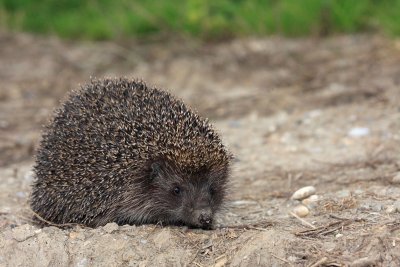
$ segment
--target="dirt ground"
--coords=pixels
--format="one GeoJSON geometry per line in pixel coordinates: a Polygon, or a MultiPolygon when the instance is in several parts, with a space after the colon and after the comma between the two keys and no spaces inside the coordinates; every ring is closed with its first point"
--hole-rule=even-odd
{"type": "Polygon", "coordinates": [[[70,42],[21,34],[0,33],[0,266],[262,266],[400,266],[400,42],[377,36],[338,36],[327,39],[287,39],[277,38],[236,40],[215,44],[203,44],[188,40],[104,43],[70,42]],[[232,178],[232,188],[226,212],[219,216],[216,230],[206,231],[179,227],[107,225],[96,229],[80,228],[61,229],[53,226],[40,228],[32,223],[27,203],[33,176],[31,169],[42,127],[67,91],[89,80],[90,77],[121,76],[142,78],[150,84],[170,90],[205,117],[209,117],[236,158],[232,178]],[[293,216],[292,211],[299,203],[289,198],[297,189],[310,185],[315,186],[319,201],[309,204],[310,214],[302,218],[293,216]]]}

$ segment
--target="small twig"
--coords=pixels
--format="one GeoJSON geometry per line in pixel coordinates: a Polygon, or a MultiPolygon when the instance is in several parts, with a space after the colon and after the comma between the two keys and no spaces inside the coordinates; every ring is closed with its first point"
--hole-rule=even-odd
{"type": "Polygon", "coordinates": [[[59,224],[53,223],[43,218],[38,214],[32,210],[30,209],[29,209],[37,219],[46,224],[51,226],[62,227],[68,227],[75,226],[86,227],[86,226],[81,224],[75,223],[67,223],[59,224]]]}
{"type": "Polygon", "coordinates": [[[336,231],[342,228],[343,228],[344,225],[341,225],[337,227],[326,231],[324,232],[318,233],[321,235],[325,235],[336,231]]]}
{"type": "Polygon", "coordinates": [[[272,253],[270,253],[272,257],[273,256],[275,258],[280,260],[290,265],[291,266],[293,266],[292,263],[287,260],[277,256],[278,255],[276,255],[272,253]]]}
{"type": "Polygon", "coordinates": [[[331,217],[331,218],[340,220],[345,221],[353,221],[358,222],[365,221],[365,219],[363,218],[356,218],[352,219],[341,217],[336,215],[330,214],[329,217],[331,217]]]}
{"type": "Polygon", "coordinates": [[[265,231],[268,229],[260,227],[261,226],[267,227],[275,225],[274,224],[274,222],[266,221],[267,222],[262,222],[251,224],[245,224],[230,226],[223,226],[219,227],[219,229],[223,228],[237,230],[235,229],[242,230],[253,229],[258,230],[265,231]]]}
{"type": "Polygon", "coordinates": [[[299,216],[292,212],[290,212],[290,214],[307,226],[308,226],[313,229],[316,229],[316,227],[310,223],[303,219],[299,217],[299,216]]]}
{"type": "Polygon", "coordinates": [[[263,228],[251,226],[248,226],[248,229],[252,229],[262,231],[268,231],[268,229],[267,228],[263,228]]]}
{"type": "Polygon", "coordinates": [[[319,236],[328,234],[340,229],[344,226],[354,222],[354,220],[348,220],[344,221],[338,221],[330,223],[327,225],[322,226],[314,229],[302,231],[295,233],[295,235],[300,236],[308,236],[312,235],[319,236]],[[331,227],[335,227],[331,229],[330,230],[331,227]]]}
{"type": "Polygon", "coordinates": [[[336,219],[346,221],[350,219],[341,217],[331,214],[329,214],[329,217],[336,219]]]}
{"type": "Polygon", "coordinates": [[[317,267],[325,263],[326,262],[328,258],[326,257],[324,257],[322,258],[313,264],[309,265],[309,267],[317,267]]]}
{"type": "Polygon", "coordinates": [[[195,260],[200,252],[201,249],[198,249],[195,254],[191,261],[190,261],[188,265],[190,266],[192,263],[196,264],[195,261],[195,260]]]}
{"type": "Polygon", "coordinates": [[[197,266],[202,267],[204,266],[196,262],[191,262],[197,266]]]}

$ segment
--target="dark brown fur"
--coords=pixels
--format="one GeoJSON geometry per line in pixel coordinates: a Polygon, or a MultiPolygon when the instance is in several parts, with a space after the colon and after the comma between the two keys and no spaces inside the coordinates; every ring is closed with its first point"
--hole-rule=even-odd
{"type": "Polygon", "coordinates": [[[43,136],[36,160],[35,171],[37,177],[33,185],[31,204],[32,210],[45,219],[54,223],[79,223],[94,227],[111,222],[122,224],[160,223],[169,224],[183,224],[197,227],[210,228],[214,214],[220,209],[225,197],[231,157],[208,122],[186,107],[183,102],[160,90],[148,87],[142,82],[123,79],[94,80],[78,91],[73,93],[58,111],[43,136]]]}

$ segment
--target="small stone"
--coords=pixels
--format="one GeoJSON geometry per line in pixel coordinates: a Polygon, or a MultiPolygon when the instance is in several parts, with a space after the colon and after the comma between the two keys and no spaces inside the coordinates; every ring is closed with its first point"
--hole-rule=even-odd
{"type": "Polygon", "coordinates": [[[314,194],[315,194],[316,190],[317,189],[313,186],[307,186],[302,188],[301,188],[294,193],[291,198],[291,199],[296,200],[301,200],[306,198],[314,194]]]}
{"type": "Polygon", "coordinates": [[[33,232],[36,234],[38,234],[42,232],[42,229],[38,229],[33,232]]]}
{"type": "Polygon", "coordinates": [[[253,205],[258,203],[256,201],[246,200],[238,200],[236,201],[232,201],[231,204],[236,206],[247,205],[253,205]]]}
{"type": "Polygon", "coordinates": [[[399,172],[393,177],[392,182],[396,184],[400,184],[400,172],[399,172]]]}
{"type": "Polygon", "coordinates": [[[348,136],[353,137],[361,137],[369,135],[370,131],[369,128],[365,127],[354,127],[348,132],[348,136]]]}
{"type": "Polygon", "coordinates": [[[387,212],[385,213],[391,214],[396,212],[396,207],[393,205],[388,205],[385,210],[387,212]]]}
{"type": "Polygon", "coordinates": [[[118,224],[117,224],[113,222],[114,223],[109,223],[104,226],[103,225],[103,230],[107,233],[111,233],[119,229],[119,228],[118,224]]]}
{"type": "Polygon", "coordinates": [[[12,229],[12,237],[16,240],[20,242],[25,240],[35,235],[35,229],[33,226],[26,224],[19,226],[12,229]]]}
{"type": "Polygon", "coordinates": [[[302,204],[303,204],[309,208],[315,208],[318,203],[319,199],[319,196],[317,195],[313,195],[309,196],[309,197],[302,200],[302,204]]]}
{"type": "Polygon", "coordinates": [[[339,233],[335,235],[336,238],[340,238],[343,237],[343,234],[339,233]]]}
{"type": "Polygon", "coordinates": [[[300,206],[296,206],[293,210],[293,211],[297,216],[302,217],[306,217],[309,213],[309,209],[303,205],[298,205],[300,206]]]}

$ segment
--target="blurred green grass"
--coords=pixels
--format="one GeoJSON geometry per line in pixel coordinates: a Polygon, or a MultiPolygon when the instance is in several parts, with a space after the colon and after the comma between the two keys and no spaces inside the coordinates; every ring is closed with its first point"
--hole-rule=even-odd
{"type": "Polygon", "coordinates": [[[0,27],[7,30],[22,31],[45,34],[55,34],[64,38],[73,39],[92,39],[96,40],[126,38],[131,36],[141,38],[156,35],[179,35],[188,36],[204,39],[220,39],[239,36],[257,36],[273,34],[292,36],[327,35],[337,33],[348,33],[374,31],[396,36],[400,35],[400,0],[254,0],[166,0],[162,1],[140,0],[0,0],[0,27]]]}

